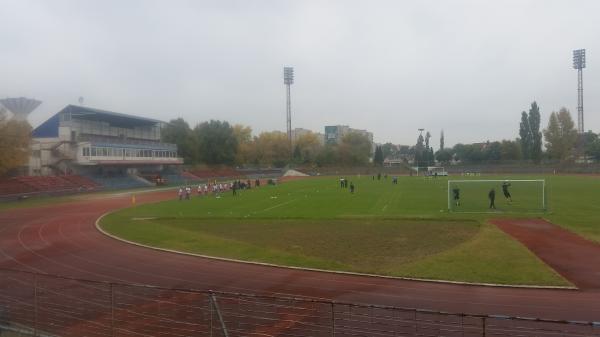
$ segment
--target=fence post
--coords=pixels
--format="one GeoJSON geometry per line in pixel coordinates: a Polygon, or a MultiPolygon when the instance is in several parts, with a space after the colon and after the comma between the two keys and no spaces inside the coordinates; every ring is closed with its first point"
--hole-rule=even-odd
{"type": "Polygon", "coordinates": [[[212,296],[212,292],[206,295],[208,295],[208,304],[210,312],[210,337],[214,336],[213,335],[213,315],[212,296]]]}
{"type": "Polygon", "coordinates": [[[332,331],[331,336],[334,337],[335,337],[335,303],[333,302],[331,302],[331,319],[332,323],[331,328],[332,331]]]}
{"type": "Polygon", "coordinates": [[[114,337],[115,335],[115,314],[114,291],[114,287],[113,283],[111,283],[109,284],[110,288],[110,298],[111,318],[111,336],[114,337]]]}
{"type": "Polygon", "coordinates": [[[487,336],[486,335],[486,318],[484,315],[483,320],[483,335],[482,333],[483,337],[487,336]]]}
{"type": "Polygon", "coordinates": [[[38,278],[37,274],[34,274],[34,325],[33,330],[34,328],[33,335],[34,337],[37,336],[38,324],[38,314],[39,316],[38,309],[39,302],[38,295],[38,278]]]}
{"type": "Polygon", "coordinates": [[[414,314],[414,335],[417,336],[418,334],[417,317],[417,310],[415,309],[413,310],[414,314]]]}

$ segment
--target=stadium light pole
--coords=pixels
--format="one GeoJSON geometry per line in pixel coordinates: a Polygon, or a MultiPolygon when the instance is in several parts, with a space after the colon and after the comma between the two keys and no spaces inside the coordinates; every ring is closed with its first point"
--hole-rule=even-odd
{"type": "Polygon", "coordinates": [[[577,108],[578,114],[578,132],[583,135],[584,131],[584,126],[583,103],[583,90],[582,71],[586,66],[585,49],[579,49],[573,51],[573,68],[577,70],[578,74],[578,87],[577,91],[578,95],[578,104],[577,108]]]}
{"type": "Polygon", "coordinates": [[[293,67],[284,67],[284,83],[286,87],[286,109],[287,129],[287,133],[290,151],[290,157],[293,153],[292,144],[292,140],[291,117],[291,101],[290,88],[294,81],[294,71],[293,67]]]}

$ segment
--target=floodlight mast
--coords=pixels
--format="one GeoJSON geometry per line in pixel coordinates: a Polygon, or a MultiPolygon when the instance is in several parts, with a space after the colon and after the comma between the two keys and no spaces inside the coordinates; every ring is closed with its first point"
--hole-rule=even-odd
{"type": "Polygon", "coordinates": [[[586,62],[585,49],[579,49],[573,51],[573,68],[578,71],[578,91],[577,89],[578,97],[578,104],[577,108],[578,114],[578,130],[579,134],[583,134],[585,132],[584,123],[583,100],[583,88],[582,73],[582,69],[586,67],[586,62]]]}
{"type": "Polygon", "coordinates": [[[291,101],[290,88],[294,81],[294,72],[293,67],[284,67],[284,83],[286,86],[286,107],[287,129],[287,133],[290,152],[290,156],[292,153],[292,140],[291,117],[291,101]]]}

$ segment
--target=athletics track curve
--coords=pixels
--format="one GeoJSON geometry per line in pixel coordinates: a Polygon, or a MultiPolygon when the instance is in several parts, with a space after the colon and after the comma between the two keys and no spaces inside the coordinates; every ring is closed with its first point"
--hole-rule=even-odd
{"type": "MultiPolygon", "coordinates": [[[[11,210],[0,212],[0,268],[8,268],[102,281],[148,284],[161,286],[271,295],[303,296],[349,302],[398,306],[453,312],[460,312],[571,320],[600,321],[600,290],[562,290],[489,287],[400,280],[297,270],[223,261],[162,252],[130,245],[105,236],[95,228],[95,220],[106,212],[129,206],[130,195],[123,194],[109,196],[88,196],[84,200],[49,206],[11,210]]],[[[137,203],[165,200],[173,197],[173,190],[137,194],[137,203]]]]}

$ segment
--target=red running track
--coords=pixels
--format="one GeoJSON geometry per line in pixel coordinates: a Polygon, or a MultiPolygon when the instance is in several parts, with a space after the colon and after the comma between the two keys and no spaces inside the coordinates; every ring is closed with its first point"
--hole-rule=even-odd
{"type": "MultiPolygon", "coordinates": [[[[130,245],[105,236],[95,229],[95,220],[106,212],[128,206],[130,196],[122,195],[109,197],[96,196],[85,200],[52,206],[4,211],[0,213],[0,267],[56,274],[72,277],[106,281],[148,284],[162,286],[261,294],[303,296],[359,303],[388,305],[446,311],[575,320],[600,321],[600,290],[582,290],[517,289],[410,281],[296,270],[214,260],[158,251],[130,245]]],[[[173,198],[173,191],[137,194],[137,202],[142,203],[173,198]]]]}

